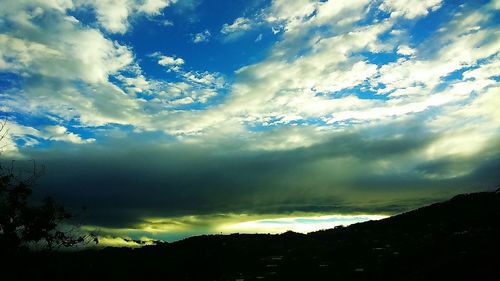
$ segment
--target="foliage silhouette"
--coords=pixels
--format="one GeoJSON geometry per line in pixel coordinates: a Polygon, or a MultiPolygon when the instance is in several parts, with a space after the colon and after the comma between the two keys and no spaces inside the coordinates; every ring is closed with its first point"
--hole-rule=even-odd
{"type": "MultiPolygon", "coordinates": [[[[32,187],[36,178],[40,175],[40,171],[33,160],[33,169],[28,177],[17,176],[14,172],[14,162],[11,162],[10,167],[6,167],[0,161],[0,247],[3,253],[10,253],[28,248],[37,249],[51,249],[63,247],[70,247],[87,241],[90,239],[97,241],[91,234],[83,235],[75,235],[75,228],[67,227],[63,227],[62,223],[68,220],[72,217],[69,213],[65,211],[64,207],[57,203],[51,198],[45,198],[40,205],[33,205],[29,200],[32,193],[32,187]]],[[[0,144],[7,136],[6,121],[0,122],[0,144]]]]}

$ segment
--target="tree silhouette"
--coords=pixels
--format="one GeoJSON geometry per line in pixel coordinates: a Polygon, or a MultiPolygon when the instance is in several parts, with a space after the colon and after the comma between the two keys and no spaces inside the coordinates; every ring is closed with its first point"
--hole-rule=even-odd
{"type": "MultiPolygon", "coordinates": [[[[29,199],[32,192],[32,186],[39,173],[34,161],[33,162],[33,170],[30,176],[21,178],[15,175],[13,161],[8,168],[0,162],[0,249],[6,252],[16,251],[28,247],[42,249],[52,249],[62,247],[69,247],[92,240],[97,242],[97,238],[91,234],[81,235],[75,234],[74,228],[64,228],[63,222],[69,220],[72,216],[60,205],[50,198],[45,198],[40,205],[36,205],[30,204],[29,199]]],[[[6,121],[0,123],[0,143],[5,140],[7,134],[6,121]]]]}

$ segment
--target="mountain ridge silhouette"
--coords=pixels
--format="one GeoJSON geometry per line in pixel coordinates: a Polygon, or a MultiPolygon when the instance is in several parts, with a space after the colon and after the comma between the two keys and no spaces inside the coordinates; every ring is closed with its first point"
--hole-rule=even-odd
{"type": "Polygon", "coordinates": [[[161,243],[136,249],[124,248],[109,248],[68,253],[25,253],[14,259],[8,272],[15,278],[29,278],[33,280],[87,280],[95,278],[113,280],[143,280],[149,278],[156,280],[362,280],[500,280],[500,195],[498,191],[461,194],[451,199],[377,221],[371,221],[304,234],[289,231],[281,234],[255,234],[201,235],[170,243],[161,243]],[[29,270],[14,270],[15,261],[21,260],[29,270]]]}

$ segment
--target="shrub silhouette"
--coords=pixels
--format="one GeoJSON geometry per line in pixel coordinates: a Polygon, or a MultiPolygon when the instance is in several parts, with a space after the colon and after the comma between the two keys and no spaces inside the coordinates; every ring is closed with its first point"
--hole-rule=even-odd
{"type": "MultiPolygon", "coordinates": [[[[68,220],[72,217],[63,207],[50,198],[45,198],[40,205],[36,205],[30,204],[29,198],[32,193],[32,188],[34,181],[38,175],[35,164],[33,167],[32,175],[24,179],[18,179],[14,173],[13,164],[7,169],[0,162],[0,248],[5,252],[11,252],[30,247],[40,249],[52,249],[62,247],[70,247],[86,241],[92,238],[97,243],[97,239],[91,235],[74,235],[74,230],[70,229],[64,230],[61,224],[64,220],[68,220]]],[[[7,131],[4,120],[0,125],[0,143],[5,139],[7,131]]]]}
{"type": "Polygon", "coordinates": [[[15,250],[21,247],[30,245],[50,249],[63,246],[66,247],[75,245],[84,241],[84,237],[74,237],[70,234],[58,229],[59,223],[72,217],[65,211],[63,207],[54,202],[51,198],[44,199],[42,204],[38,206],[33,206],[28,203],[28,199],[32,192],[29,184],[23,181],[17,181],[12,173],[4,173],[0,178],[0,248],[9,251],[15,250]]]}

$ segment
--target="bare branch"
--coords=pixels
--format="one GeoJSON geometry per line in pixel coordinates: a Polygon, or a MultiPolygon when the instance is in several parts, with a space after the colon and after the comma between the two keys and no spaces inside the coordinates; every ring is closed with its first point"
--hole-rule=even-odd
{"type": "Polygon", "coordinates": [[[6,117],[1,121],[0,122],[0,155],[6,146],[7,148],[8,143],[7,142],[3,143],[6,139],[8,135],[9,130],[7,127],[7,119],[6,117]]]}

